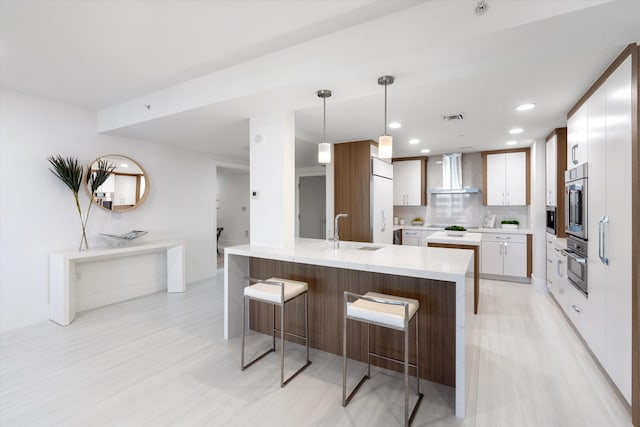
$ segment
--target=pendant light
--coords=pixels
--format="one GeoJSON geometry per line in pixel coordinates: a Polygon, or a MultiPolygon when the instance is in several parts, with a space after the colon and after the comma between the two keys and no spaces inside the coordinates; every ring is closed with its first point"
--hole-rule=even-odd
{"type": "Polygon", "coordinates": [[[318,146],[318,163],[325,164],[331,163],[331,149],[330,144],[326,142],[326,99],[332,95],[332,91],[324,89],[326,90],[317,90],[317,96],[323,99],[323,137],[322,141],[318,146]]]}
{"type": "Polygon", "coordinates": [[[378,85],[384,85],[385,89],[385,97],[384,120],[384,130],[383,135],[379,137],[378,153],[378,157],[388,159],[392,158],[392,137],[387,134],[387,86],[394,83],[394,76],[383,76],[378,78],[378,85]]]}

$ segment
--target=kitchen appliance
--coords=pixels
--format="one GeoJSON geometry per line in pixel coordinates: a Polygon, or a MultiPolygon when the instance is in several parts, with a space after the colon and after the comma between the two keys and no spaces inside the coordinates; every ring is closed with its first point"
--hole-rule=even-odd
{"type": "Polygon", "coordinates": [[[587,263],[588,243],[584,240],[572,236],[568,236],[567,241],[567,277],[570,283],[574,285],[578,290],[586,296],[588,296],[587,263]]]}
{"type": "Polygon", "coordinates": [[[370,194],[371,205],[370,214],[371,234],[373,243],[393,244],[393,228],[392,223],[393,219],[393,164],[375,157],[371,157],[371,169],[372,173],[371,177],[370,194]]]}
{"type": "Polygon", "coordinates": [[[462,153],[452,153],[448,154],[443,154],[442,159],[443,180],[441,188],[433,188],[428,190],[428,193],[433,194],[471,194],[480,192],[480,188],[470,187],[463,187],[462,174],[462,153]]]}
{"type": "Polygon", "coordinates": [[[557,233],[557,208],[554,206],[546,206],[546,229],[547,233],[554,235],[558,234],[557,233]]]}
{"type": "Polygon", "coordinates": [[[588,215],[587,211],[588,207],[587,193],[588,185],[588,171],[587,164],[585,163],[573,168],[565,171],[565,231],[568,234],[588,241],[587,222],[588,215]]]}
{"type": "Polygon", "coordinates": [[[396,245],[401,245],[402,243],[402,229],[398,229],[393,231],[393,244],[396,245]]]}

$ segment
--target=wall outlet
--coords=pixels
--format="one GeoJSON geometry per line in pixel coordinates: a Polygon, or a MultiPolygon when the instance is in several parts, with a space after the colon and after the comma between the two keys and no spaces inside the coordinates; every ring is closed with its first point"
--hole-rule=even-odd
{"type": "Polygon", "coordinates": [[[252,191],[252,194],[251,195],[253,199],[259,199],[260,197],[260,192],[258,191],[252,191]]]}

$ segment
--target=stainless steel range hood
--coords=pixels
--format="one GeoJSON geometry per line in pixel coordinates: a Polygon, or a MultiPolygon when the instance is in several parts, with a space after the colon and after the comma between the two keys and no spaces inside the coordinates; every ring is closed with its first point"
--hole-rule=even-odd
{"type": "Polygon", "coordinates": [[[470,187],[463,187],[462,182],[462,153],[452,153],[448,154],[443,154],[442,158],[443,174],[443,186],[440,188],[429,189],[427,193],[434,194],[471,194],[480,192],[480,188],[470,187]]]}

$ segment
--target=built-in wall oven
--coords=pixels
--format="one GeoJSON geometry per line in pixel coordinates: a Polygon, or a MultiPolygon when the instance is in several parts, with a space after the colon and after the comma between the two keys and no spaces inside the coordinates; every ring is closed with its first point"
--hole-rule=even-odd
{"type": "Polygon", "coordinates": [[[588,202],[587,198],[588,172],[587,164],[585,163],[573,168],[565,171],[565,230],[567,234],[586,240],[588,239],[587,226],[587,212],[588,202]]]}
{"type": "Polygon", "coordinates": [[[578,290],[586,296],[588,296],[587,253],[587,242],[569,235],[567,242],[567,278],[578,290]]]}

